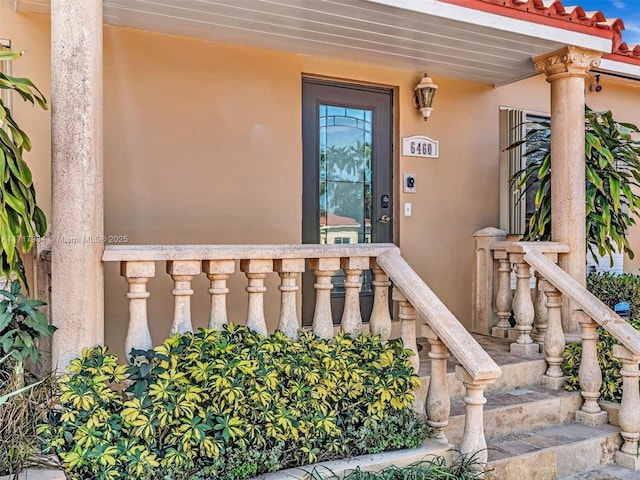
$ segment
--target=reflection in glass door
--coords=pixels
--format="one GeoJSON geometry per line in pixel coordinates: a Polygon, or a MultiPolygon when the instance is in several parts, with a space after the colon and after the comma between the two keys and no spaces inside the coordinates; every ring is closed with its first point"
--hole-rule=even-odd
{"type": "MultiPolygon", "coordinates": [[[[346,244],[371,243],[372,193],[371,183],[372,177],[372,110],[320,104],[319,109],[319,213],[320,244],[346,244]]],[[[344,294],[344,274],[340,272],[332,277],[333,289],[331,294],[335,297],[344,294]]],[[[371,292],[370,271],[367,270],[362,278],[362,293],[371,292]]]]}
{"type": "MultiPolygon", "coordinates": [[[[391,206],[392,190],[392,128],[392,94],[390,90],[304,79],[303,87],[303,242],[329,244],[392,243],[391,206]]],[[[344,275],[340,272],[333,276],[332,305],[334,321],[339,322],[342,312],[344,292],[344,275]]],[[[303,312],[305,321],[309,323],[314,301],[313,275],[308,272],[303,281],[303,312]]],[[[366,270],[362,276],[361,301],[363,319],[368,319],[372,302],[371,273],[366,270]]]]}

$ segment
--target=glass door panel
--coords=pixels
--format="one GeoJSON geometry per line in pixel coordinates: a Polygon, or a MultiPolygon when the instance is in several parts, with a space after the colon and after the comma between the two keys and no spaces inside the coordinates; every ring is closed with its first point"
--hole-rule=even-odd
{"type": "MultiPolygon", "coordinates": [[[[321,104],[319,108],[319,197],[319,216],[320,244],[348,244],[371,243],[372,195],[372,110],[321,104]]],[[[333,286],[332,297],[344,295],[344,274],[340,271],[332,279],[333,286]]],[[[363,276],[362,292],[371,292],[370,273],[368,270],[363,276]]]]}

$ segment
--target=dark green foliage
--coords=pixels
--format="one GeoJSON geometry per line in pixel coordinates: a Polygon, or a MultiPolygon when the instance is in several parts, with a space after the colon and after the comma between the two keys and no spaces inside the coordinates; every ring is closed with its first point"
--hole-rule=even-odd
{"type": "Polygon", "coordinates": [[[261,473],[382,450],[414,447],[422,443],[427,433],[426,423],[412,411],[413,393],[420,383],[409,360],[410,353],[400,341],[384,343],[378,337],[363,335],[355,338],[342,334],[331,341],[322,340],[307,332],[300,332],[300,339],[295,342],[279,332],[268,338],[239,326],[229,325],[222,331],[202,330],[195,334],[175,335],[150,352],[133,351],[133,366],[123,366],[103,348],[88,349],[69,366],[70,375],[61,378],[61,410],[53,413],[50,423],[39,430],[48,438],[49,447],[55,450],[72,479],[152,479],[173,480],[214,478],[222,480],[241,480],[261,473]],[[125,399],[120,393],[126,384],[125,399]]]}
{"type": "Polygon", "coordinates": [[[28,299],[21,291],[21,284],[17,280],[10,283],[10,290],[0,290],[0,298],[4,298],[0,302],[0,358],[8,356],[11,363],[15,364],[18,369],[18,374],[22,374],[22,366],[28,359],[34,364],[38,361],[40,354],[38,347],[38,340],[50,338],[56,329],[54,326],[49,325],[47,318],[38,308],[46,304],[41,301],[28,299]]]}
{"type": "MultiPolygon", "coordinates": [[[[26,285],[22,263],[19,253],[19,245],[25,253],[30,251],[39,237],[46,233],[47,225],[45,215],[37,205],[35,191],[30,170],[23,158],[23,152],[31,150],[31,143],[29,138],[12,117],[12,112],[0,101],[0,124],[5,128],[0,128],[0,274],[9,277],[13,273],[26,285]]],[[[6,89],[17,93],[23,100],[32,104],[38,104],[43,110],[47,108],[46,99],[33,83],[25,78],[10,77],[0,72],[0,89],[6,89]]],[[[0,60],[11,60],[19,57],[21,52],[6,50],[0,52],[0,60]]]]}
{"type": "MultiPolygon", "coordinates": [[[[631,318],[629,322],[636,330],[640,330],[640,276],[628,274],[617,276],[608,273],[602,274],[590,274],[587,279],[587,289],[611,308],[621,301],[627,301],[630,305],[631,318]]],[[[612,348],[618,342],[600,326],[598,329],[597,354],[602,373],[601,399],[619,403],[622,397],[622,377],[620,373],[621,362],[612,355],[612,348]]],[[[563,370],[568,379],[566,387],[569,391],[579,391],[579,370],[582,353],[582,345],[578,343],[568,343],[563,355],[563,370]]]]}
{"type": "Polygon", "coordinates": [[[587,278],[587,289],[613,310],[616,304],[623,301],[629,303],[630,309],[630,318],[640,318],[640,276],[631,274],[616,275],[609,273],[604,273],[600,274],[590,274],[587,278]]]}
{"type": "MultiPolygon", "coordinates": [[[[640,198],[632,189],[640,185],[640,143],[632,137],[640,131],[635,125],[614,121],[611,111],[597,113],[586,106],[585,116],[586,218],[587,246],[593,256],[611,255],[616,251],[625,253],[633,259],[633,252],[626,237],[628,229],[636,223],[635,218],[640,212],[640,198]]],[[[512,144],[508,148],[520,148],[526,143],[528,148],[523,157],[531,159],[525,168],[515,174],[511,183],[524,192],[528,188],[536,188],[535,210],[526,228],[523,240],[549,240],[551,235],[551,179],[552,171],[550,128],[550,121],[533,122],[524,140],[512,144]]]]}

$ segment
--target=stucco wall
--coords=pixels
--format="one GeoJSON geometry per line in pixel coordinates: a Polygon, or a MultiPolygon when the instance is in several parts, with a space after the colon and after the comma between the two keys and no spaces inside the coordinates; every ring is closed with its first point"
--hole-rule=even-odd
{"type": "MultiPolygon", "coordinates": [[[[498,112],[501,105],[545,112],[549,110],[549,86],[541,76],[498,88],[432,76],[439,86],[433,116],[426,124],[410,104],[413,88],[422,74],[308,57],[107,26],[104,31],[105,153],[105,234],[126,236],[131,244],[256,243],[299,243],[301,238],[302,158],[301,135],[301,79],[303,74],[390,86],[396,90],[396,118],[394,171],[396,240],[407,260],[467,327],[471,317],[472,234],[478,228],[498,225],[499,180],[498,171],[498,112]],[[440,141],[440,159],[421,159],[399,156],[400,138],[420,133],[440,141]],[[401,193],[402,173],[416,173],[417,194],[401,193]],[[413,203],[411,218],[400,214],[404,202],[413,203]]],[[[48,96],[49,76],[49,17],[11,14],[3,1],[0,24],[12,36],[16,47],[30,50],[26,58],[15,63],[15,71],[35,79],[48,96]]],[[[28,158],[34,170],[41,202],[49,213],[49,115],[16,105],[19,118],[28,126],[36,146],[28,158]]],[[[116,353],[122,353],[127,316],[126,285],[115,265],[106,265],[106,341],[116,353]]],[[[158,265],[156,278],[151,281],[150,320],[154,341],[160,341],[168,332],[172,314],[170,278],[164,273],[164,265],[158,265]]],[[[241,320],[246,310],[245,278],[237,273],[230,283],[229,309],[233,320],[241,320]]],[[[633,121],[634,112],[625,96],[638,90],[618,83],[604,89],[621,118],[633,121]]],[[[197,325],[205,326],[208,301],[206,277],[202,276],[194,283],[194,315],[197,325]]],[[[267,283],[272,294],[267,306],[270,326],[275,327],[278,303],[276,274],[267,283]]],[[[591,105],[600,109],[596,98],[591,105]]],[[[633,232],[637,244],[640,233],[633,232]]]]}
{"type": "MultiPolygon", "coordinates": [[[[397,141],[404,135],[424,134],[440,140],[440,159],[395,158],[395,171],[397,239],[405,257],[464,322],[469,322],[472,248],[471,235],[475,229],[497,222],[497,120],[496,93],[491,87],[433,77],[440,86],[432,119],[426,124],[411,105],[411,94],[420,74],[345,63],[111,27],[105,27],[105,184],[107,235],[128,235],[131,243],[299,243],[301,238],[301,77],[305,74],[390,86],[396,88],[397,141]],[[417,174],[417,194],[400,194],[402,172],[417,174]],[[413,203],[413,216],[404,218],[397,213],[405,201],[413,203]],[[451,125],[464,125],[462,132],[451,125]]],[[[118,348],[126,322],[125,286],[113,264],[107,267],[107,342],[118,348]]],[[[150,315],[154,337],[158,340],[168,330],[171,316],[170,280],[162,272],[150,285],[152,296],[150,315]]],[[[246,312],[243,275],[236,275],[231,284],[230,309],[240,321],[246,312]]],[[[193,300],[198,324],[205,325],[208,298],[205,278],[199,278],[193,300]]],[[[275,294],[268,303],[269,324],[275,328],[278,298],[275,294]]],[[[275,290],[277,277],[273,275],[269,287],[275,290]]]]}

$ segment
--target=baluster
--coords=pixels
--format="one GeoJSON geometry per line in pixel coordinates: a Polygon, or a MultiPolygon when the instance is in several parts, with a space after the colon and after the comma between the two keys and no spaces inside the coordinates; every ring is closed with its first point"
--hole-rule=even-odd
{"type": "Polygon", "coordinates": [[[370,318],[369,327],[372,334],[379,335],[383,341],[387,341],[391,333],[391,318],[389,310],[389,298],[388,294],[391,283],[388,276],[378,265],[373,257],[370,261],[370,267],[374,274],[374,279],[372,283],[374,291],[374,301],[372,311],[370,318]]]}
{"type": "Polygon", "coordinates": [[[449,354],[446,346],[429,326],[425,325],[422,330],[430,345],[430,350],[428,355],[431,360],[431,368],[429,384],[426,399],[427,424],[433,429],[433,438],[446,443],[447,439],[444,432],[449,423],[450,409],[450,399],[448,387],[446,365],[449,354]]]}
{"type": "Polygon", "coordinates": [[[128,356],[133,349],[146,350],[152,349],[152,341],[148,324],[147,307],[147,298],[151,295],[147,290],[147,283],[149,279],[155,276],[155,262],[151,261],[122,261],[120,265],[121,271],[121,275],[124,276],[129,286],[129,290],[126,295],[129,300],[129,318],[128,329],[125,344],[125,352],[128,356]]]}
{"type": "Polygon", "coordinates": [[[477,460],[481,463],[486,463],[488,457],[486,440],[484,430],[483,406],[486,402],[484,395],[484,390],[487,384],[491,383],[495,380],[474,380],[461,365],[456,365],[456,378],[464,384],[466,390],[466,394],[463,398],[465,405],[465,422],[463,436],[460,445],[460,452],[463,454],[475,454],[477,460]]]}
{"type": "Polygon", "coordinates": [[[268,273],[273,272],[273,261],[270,259],[244,259],[240,261],[240,270],[245,273],[248,279],[248,283],[246,290],[248,293],[248,311],[246,325],[249,329],[268,337],[268,331],[265,318],[264,309],[264,293],[267,289],[264,285],[264,280],[268,273]]]}
{"type": "Polygon", "coordinates": [[[533,342],[529,332],[531,332],[534,318],[534,308],[531,293],[530,282],[531,274],[530,267],[523,259],[524,255],[519,253],[510,253],[510,261],[516,265],[516,290],[513,301],[513,309],[516,322],[516,328],[519,335],[516,343],[511,344],[510,350],[513,354],[525,356],[536,355],[539,351],[539,345],[533,342]]]}
{"type": "Polygon", "coordinates": [[[591,426],[603,424],[607,422],[608,418],[607,412],[602,411],[598,403],[602,381],[602,375],[597,356],[597,341],[598,337],[597,324],[587,314],[580,310],[578,310],[573,313],[576,316],[581,328],[582,348],[582,356],[579,371],[579,382],[582,396],[584,400],[582,407],[576,414],[576,420],[591,426]]]}
{"type": "Polygon", "coordinates": [[[191,288],[191,282],[195,275],[199,274],[201,270],[201,262],[193,260],[182,260],[178,261],[166,261],[166,271],[171,276],[174,281],[174,288],[171,293],[174,295],[174,314],[171,334],[193,332],[191,320],[190,298],[194,292],[191,288]]]}
{"type": "Polygon", "coordinates": [[[622,361],[623,366],[620,372],[623,378],[623,395],[620,407],[619,418],[620,432],[624,442],[619,451],[616,452],[616,462],[624,467],[636,470],[640,469],[640,459],[638,455],[638,442],[640,438],[640,392],[639,383],[640,371],[637,369],[640,361],[640,355],[635,355],[625,347],[621,345],[613,345],[613,355],[622,361]]]}
{"type": "Polygon", "coordinates": [[[556,288],[543,278],[539,276],[538,283],[538,294],[546,297],[546,309],[548,313],[547,318],[546,332],[544,335],[544,350],[548,367],[546,373],[542,378],[542,385],[548,388],[558,390],[565,384],[566,380],[562,370],[563,354],[565,347],[565,339],[561,321],[562,300],[561,293],[556,288]]]}
{"type": "Polygon", "coordinates": [[[296,302],[296,293],[299,289],[296,280],[300,273],[304,272],[305,268],[305,258],[299,259],[279,259],[274,261],[274,269],[279,275],[281,279],[281,284],[278,288],[281,293],[281,305],[278,329],[288,337],[296,340],[298,336],[299,323],[298,322],[296,302]]]}
{"type": "Polygon", "coordinates": [[[547,304],[547,294],[540,288],[540,284],[543,279],[537,271],[534,273],[536,280],[534,315],[534,329],[531,336],[534,342],[538,343],[543,348],[548,325],[548,316],[549,314],[547,304]]]}
{"type": "Polygon", "coordinates": [[[210,295],[210,316],[208,326],[210,329],[221,330],[228,322],[227,318],[226,297],[229,292],[226,283],[230,276],[235,270],[235,260],[223,259],[225,260],[205,260],[202,264],[202,270],[207,276],[210,281],[210,287],[208,291],[210,295]]]}
{"type": "Polygon", "coordinates": [[[416,335],[416,324],[417,314],[415,309],[411,303],[406,298],[402,292],[397,288],[393,288],[392,295],[392,300],[399,302],[399,312],[398,316],[401,324],[401,338],[405,348],[412,350],[413,354],[410,360],[416,373],[418,373],[420,361],[418,354],[416,335]]]}
{"type": "Polygon", "coordinates": [[[360,299],[359,294],[361,287],[361,275],[363,270],[369,268],[369,257],[347,257],[341,259],[341,268],[343,269],[345,276],[344,286],[345,290],[344,307],[341,323],[341,330],[354,336],[361,335],[363,323],[360,308],[360,299]]]}
{"type": "Polygon", "coordinates": [[[340,267],[340,258],[311,258],[309,261],[309,268],[313,271],[316,278],[316,282],[314,286],[316,296],[313,320],[313,333],[317,336],[324,339],[331,339],[334,335],[333,319],[331,309],[331,300],[330,295],[333,288],[331,278],[340,267]]]}
{"type": "Polygon", "coordinates": [[[512,268],[506,251],[494,251],[494,258],[499,261],[498,274],[498,288],[496,294],[495,302],[498,319],[497,325],[493,327],[491,332],[493,336],[504,338],[508,337],[508,333],[512,328],[509,321],[511,315],[513,295],[511,290],[510,277],[512,268]]]}

